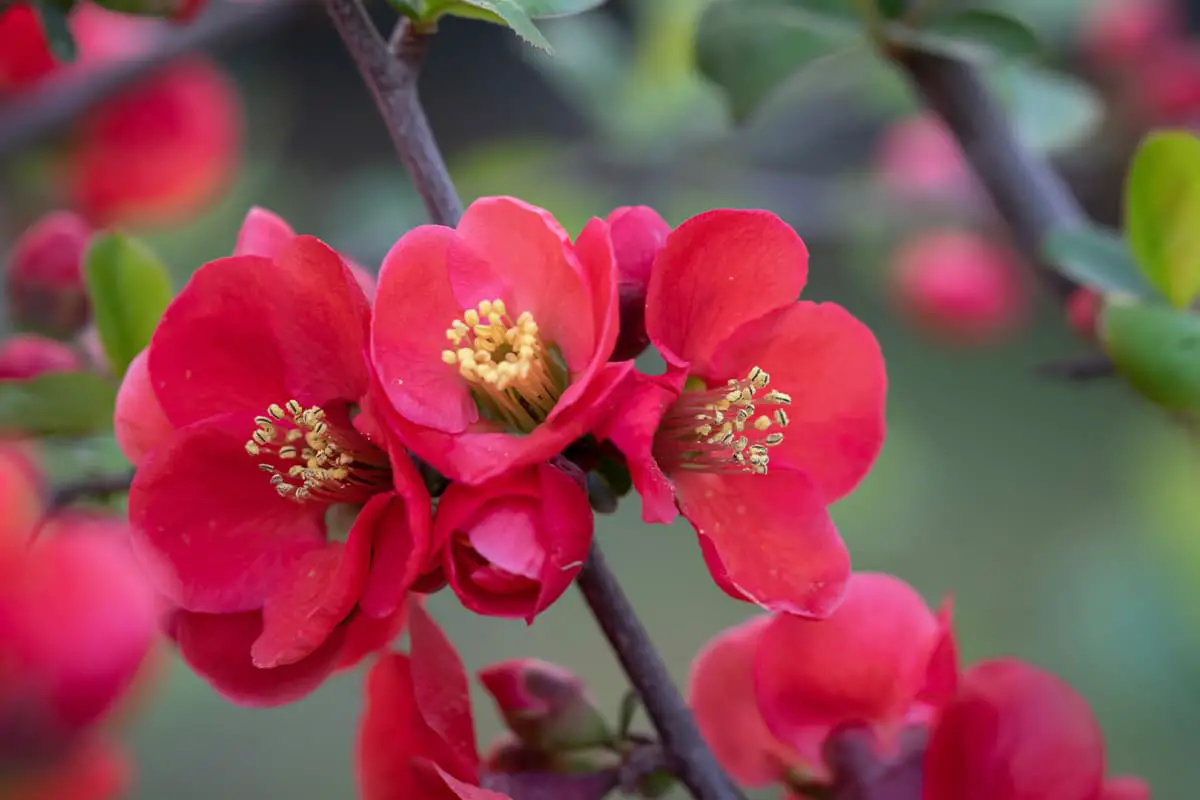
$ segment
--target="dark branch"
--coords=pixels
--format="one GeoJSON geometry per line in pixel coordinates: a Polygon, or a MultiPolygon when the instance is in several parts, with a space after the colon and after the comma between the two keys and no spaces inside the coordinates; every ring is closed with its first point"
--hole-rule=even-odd
{"type": "Polygon", "coordinates": [[[667,669],[619,584],[609,568],[597,543],[593,542],[590,557],[577,577],[577,585],[623,667],[640,696],[665,748],[675,763],[671,769],[698,800],[736,800],[740,795],[718,764],[701,735],[691,714],[674,684],[667,669]]]}
{"type": "Polygon", "coordinates": [[[913,50],[892,52],[896,62],[905,70],[926,104],[943,119],[953,133],[999,213],[1011,228],[1016,241],[1031,264],[1040,265],[1039,273],[1050,290],[1061,300],[1065,300],[1076,285],[1046,264],[1041,255],[1041,248],[1047,234],[1056,227],[1080,225],[1086,218],[1071,192],[1046,161],[1021,146],[1003,110],[988,90],[975,67],[954,59],[913,50]]]}
{"type": "Polygon", "coordinates": [[[144,52],[130,58],[117,60],[94,69],[66,72],[41,84],[37,89],[19,94],[0,106],[0,159],[38,142],[47,135],[59,130],[100,102],[124,89],[137,80],[183,55],[256,33],[297,11],[301,5],[300,0],[266,0],[252,3],[229,3],[213,9],[193,24],[166,32],[144,52]]]}
{"type": "Polygon", "coordinates": [[[46,504],[48,514],[52,514],[79,501],[90,499],[105,499],[129,491],[134,475],[133,471],[123,473],[98,476],[56,486],[51,492],[46,504]]]}
{"type": "Polygon", "coordinates": [[[1115,367],[1111,360],[1104,354],[1092,354],[1071,359],[1048,362],[1039,366],[1038,371],[1040,375],[1072,382],[1082,382],[1111,377],[1115,374],[1115,367]]]}
{"type": "Polygon", "coordinates": [[[379,108],[400,158],[424,201],[430,217],[436,223],[454,226],[462,214],[462,205],[457,195],[419,99],[418,78],[428,43],[428,36],[412,29],[407,21],[402,21],[390,44],[383,39],[359,0],[325,0],[326,8],[379,108]]]}

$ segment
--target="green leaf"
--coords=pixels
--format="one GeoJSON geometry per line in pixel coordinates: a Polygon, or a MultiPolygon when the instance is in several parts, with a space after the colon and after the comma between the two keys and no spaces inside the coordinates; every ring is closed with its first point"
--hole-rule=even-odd
{"type": "Polygon", "coordinates": [[[71,7],[71,3],[63,6],[48,0],[42,0],[38,5],[38,11],[47,40],[51,51],[57,60],[64,62],[73,62],[77,56],[76,44],[67,22],[67,15],[71,7]]]}
{"type": "Polygon", "coordinates": [[[99,335],[112,368],[118,377],[122,376],[132,359],[148,345],[162,313],[172,298],[170,278],[165,268],[152,251],[136,240],[119,233],[104,233],[93,238],[84,256],[84,274],[99,335]]]}
{"type": "Polygon", "coordinates": [[[620,704],[616,732],[617,741],[625,741],[630,734],[634,718],[641,705],[640,695],[634,690],[630,689],[624,695],[620,704]]]}
{"type": "Polygon", "coordinates": [[[988,63],[1009,59],[1024,59],[1036,55],[1040,48],[1037,38],[1033,32],[1019,21],[1000,13],[978,9],[970,9],[926,20],[919,29],[899,34],[896,38],[920,49],[978,63],[988,63]]]}
{"type": "Polygon", "coordinates": [[[1047,260],[1055,264],[1061,273],[1104,294],[1121,293],[1144,298],[1154,296],[1155,292],[1142,276],[1123,238],[1115,231],[1090,225],[1055,229],[1047,238],[1043,246],[1043,253],[1047,260]]]}
{"type": "Polygon", "coordinates": [[[1111,304],[1104,310],[1101,320],[1101,338],[1118,371],[1135,390],[1154,403],[1170,411],[1200,411],[1200,315],[1165,307],[1135,304],[1111,304]]]}
{"type": "Polygon", "coordinates": [[[1071,76],[1018,63],[1009,63],[985,72],[985,79],[1006,106],[1020,142],[1031,149],[1044,152],[1055,151],[1071,146],[1095,130],[1104,116],[1104,103],[1094,90],[1084,82],[1071,76]]]}
{"type": "Polygon", "coordinates": [[[0,381],[0,431],[36,436],[61,435],[80,436],[111,428],[115,404],[116,388],[113,382],[96,373],[86,372],[43,374],[32,379],[0,381]]]}
{"type": "Polygon", "coordinates": [[[546,52],[551,52],[552,48],[542,33],[534,24],[530,15],[519,0],[455,0],[451,2],[435,3],[426,11],[428,19],[435,19],[444,14],[449,14],[462,17],[483,20],[508,27],[530,44],[546,52]]]}
{"type": "Polygon", "coordinates": [[[744,121],[780,86],[802,67],[820,57],[861,45],[865,41],[861,24],[846,2],[806,2],[802,0],[715,0],[701,17],[696,40],[698,66],[702,73],[723,89],[728,97],[731,111],[736,121],[744,121]]]}
{"type": "Polygon", "coordinates": [[[535,19],[570,16],[586,12],[603,5],[607,0],[516,0],[528,16],[535,19]]]}
{"type": "Polygon", "coordinates": [[[877,7],[879,12],[884,18],[894,20],[900,19],[908,12],[910,3],[909,0],[877,0],[877,7]]]}
{"type": "Polygon", "coordinates": [[[1132,252],[1144,275],[1174,305],[1181,308],[1190,305],[1200,291],[1200,139],[1183,132],[1153,133],[1145,139],[1135,155],[1127,178],[1125,196],[1125,231],[1132,252]]]}

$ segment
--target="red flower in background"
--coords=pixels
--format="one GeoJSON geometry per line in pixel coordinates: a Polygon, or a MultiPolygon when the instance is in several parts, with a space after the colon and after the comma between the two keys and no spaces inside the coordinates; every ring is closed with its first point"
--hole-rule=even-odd
{"type": "Polygon", "coordinates": [[[467,609],[486,615],[524,618],[530,622],[564,593],[576,576],[588,554],[594,527],[594,517],[579,469],[568,462],[553,462],[515,470],[475,487],[453,482],[440,498],[434,524],[435,547],[444,553],[443,566],[451,587],[467,609]]]}
{"type": "MultiPolygon", "coordinates": [[[[237,166],[241,139],[242,117],[236,91],[224,74],[207,59],[191,58],[176,62],[100,104],[83,116],[69,141],[60,171],[65,198],[95,224],[163,224],[186,218],[214,199],[228,182],[237,166]]],[[[57,67],[34,10],[24,3],[0,12],[0,93],[23,90],[66,73],[77,74],[139,53],[163,29],[153,21],[110,12],[89,3],[78,3],[68,19],[80,53],[75,64],[57,67]]]]}
{"type": "Polygon", "coordinates": [[[360,724],[356,755],[360,796],[365,800],[497,800],[507,796],[480,788],[480,763],[470,706],[469,683],[462,662],[443,632],[418,603],[410,603],[410,654],[390,653],[383,656],[369,671],[366,682],[365,712],[360,724]]]}
{"type": "Polygon", "coordinates": [[[898,121],[889,127],[878,144],[875,166],[881,183],[896,200],[904,202],[938,200],[951,203],[973,202],[978,199],[979,189],[954,136],[939,118],[929,115],[921,115],[898,121]]]}
{"type": "Polygon", "coordinates": [[[1105,757],[1103,735],[1085,700],[1061,679],[1018,660],[1004,659],[974,664],[961,678],[958,694],[944,709],[931,734],[924,761],[924,800],[1103,800],[1149,800],[1150,790],[1139,780],[1124,777],[1105,782],[1105,757]]]}
{"type": "Polygon", "coordinates": [[[672,232],[654,263],[646,303],[646,332],[668,363],[667,374],[656,379],[636,374],[598,435],[610,439],[625,455],[648,522],[670,523],[678,510],[693,524],[714,580],[730,595],[775,610],[814,616],[828,616],[840,601],[849,572],[849,557],[825,508],[852,490],[868,470],[883,443],[886,375],[878,344],[869,330],[838,305],[796,302],[807,276],[807,250],[797,234],[777,217],[764,211],[716,210],[690,219],[672,232]]]}
{"type": "Polygon", "coordinates": [[[701,652],[694,663],[690,688],[691,703],[702,731],[731,776],[750,787],[773,784],[798,775],[822,781],[832,778],[821,754],[827,739],[844,725],[869,726],[883,752],[892,748],[903,726],[928,721],[936,701],[953,696],[956,665],[947,613],[935,616],[911,587],[890,575],[856,572],[848,584],[844,602],[829,620],[819,621],[788,615],[757,617],[720,635],[701,652]]]}
{"type": "Polygon", "coordinates": [[[618,332],[617,273],[607,223],[594,218],[573,243],[549,213],[510,197],[477,199],[467,210],[456,229],[427,224],[405,233],[385,258],[380,275],[377,307],[386,310],[373,318],[371,341],[372,360],[385,397],[393,410],[392,422],[408,446],[445,475],[470,484],[481,484],[509,470],[533,465],[558,455],[566,446],[591,430],[616,386],[632,367],[630,362],[608,363],[618,332]]]}
{"type": "Polygon", "coordinates": [[[79,355],[69,346],[59,341],[32,334],[17,334],[0,341],[0,381],[29,379],[45,373],[74,371],[82,368],[83,362],[79,355]]]}
{"type": "Polygon", "coordinates": [[[68,336],[78,331],[88,320],[90,309],[82,272],[82,261],[85,249],[93,232],[90,224],[76,213],[67,211],[55,211],[45,215],[24,231],[14,245],[5,276],[8,303],[18,323],[44,331],[68,336]]]}
{"type": "Polygon", "coordinates": [[[354,273],[341,256],[313,237],[292,235],[285,222],[257,209],[246,218],[235,255],[203,265],[167,309],[141,363],[127,373],[116,415],[118,437],[139,467],[129,497],[135,544],[161,592],[179,608],[168,626],[186,661],[225,695],[238,703],[267,705],[291,701],[314,689],[332,670],[384,645],[398,631],[405,592],[441,555],[430,551],[430,499],[407,454],[380,429],[366,399],[370,380],[365,356],[370,305],[354,273]],[[147,426],[137,415],[158,415],[147,426]]]}

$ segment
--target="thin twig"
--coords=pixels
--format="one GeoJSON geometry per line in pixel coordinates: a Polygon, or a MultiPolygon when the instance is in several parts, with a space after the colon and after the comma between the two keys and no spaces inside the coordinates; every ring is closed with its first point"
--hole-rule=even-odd
{"type": "Polygon", "coordinates": [[[1038,373],[1044,376],[1056,378],[1071,382],[1081,382],[1112,377],[1115,373],[1115,366],[1107,356],[1102,354],[1092,354],[1074,358],[1048,362],[1038,366],[1038,373]]]}
{"type": "Polygon", "coordinates": [[[81,71],[66,71],[40,84],[36,89],[18,94],[0,106],[0,159],[38,142],[48,135],[60,130],[100,102],[119,92],[144,76],[183,55],[256,33],[298,11],[302,0],[265,0],[253,3],[228,3],[205,14],[193,24],[164,33],[141,53],[81,71]]]}
{"type": "Polygon", "coordinates": [[[430,217],[435,223],[453,226],[461,216],[463,210],[419,99],[418,82],[421,67],[428,44],[428,36],[413,29],[406,20],[401,22],[401,33],[392,35],[395,53],[384,40],[359,0],[326,0],[325,6],[379,108],[400,158],[425,204],[430,217]]]}
{"type": "Polygon", "coordinates": [[[55,486],[50,493],[46,503],[47,513],[51,514],[82,500],[91,499],[103,499],[129,491],[134,475],[132,470],[124,473],[101,475],[55,486]]]}
{"type": "Polygon", "coordinates": [[[676,762],[673,771],[697,799],[704,800],[736,800],[740,795],[723,771],[705,742],[662,660],[615,577],[609,568],[597,543],[593,542],[590,556],[579,574],[576,582],[588,605],[641,698],[665,748],[676,762]]]}
{"type": "Polygon", "coordinates": [[[1048,265],[1040,253],[1046,236],[1055,228],[1082,224],[1087,219],[1071,192],[1046,161],[1021,146],[1005,113],[989,91],[975,67],[955,59],[920,51],[899,49],[893,52],[896,63],[904,69],[927,105],[942,118],[954,135],[1000,215],[1010,226],[1017,243],[1030,263],[1039,266],[1038,272],[1047,286],[1063,302],[1076,285],[1048,265]]]}

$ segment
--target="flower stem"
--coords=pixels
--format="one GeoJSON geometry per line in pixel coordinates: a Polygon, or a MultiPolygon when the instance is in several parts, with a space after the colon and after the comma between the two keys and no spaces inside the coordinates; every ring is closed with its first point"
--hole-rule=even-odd
{"type": "MultiPolygon", "coordinates": [[[[418,98],[417,80],[427,38],[404,21],[386,43],[358,0],[325,0],[326,7],[377,103],[403,163],[424,200],[434,223],[454,225],[463,209],[418,98]]],[[[593,541],[591,553],[576,581],[592,612],[645,705],[678,776],[698,800],[737,800],[741,796],[715,760],[647,633],[603,557],[598,545],[593,541]]]]}
{"type": "Polygon", "coordinates": [[[402,162],[424,202],[429,216],[436,223],[453,227],[462,215],[462,207],[420,101],[418,87],[420,70],[428,44],[428,36],[413,29],[407,20],[402,20],[389,45],[382,37],[359,0],[325,0],[325,6],[376,103],[402,162]]]}
{"type": "Polygon", "coordinates": [[[1046,237],[1054,228],[1081,225],[1087,218],[1067,186],[1044,159],[1022,147],[1004,111],[986,87],[978,71],[971,65],[956,59],[910,49],[895,48],[891,53],[896,63],[905,71],[926,104],[941,117],[953,134],[1002,218],[1008,223],[1021,250],[1031,264],[1039,265],[1038,273],[1049,290],[1063,302],[1077,285],[1045,263],[1040,251],[1046,237]]]}
{"type": "Polygon", "coordinates": [[[597,544],[594,540],[589,557],[578,576],[576,583],[597,621],[642,700],[666,750],[672,758],[675,773],[695,797],[701,800],[729,800],[741,796],[722,770],[700,733],[691,714],[674,684],[666,667],[597,544]]]}

